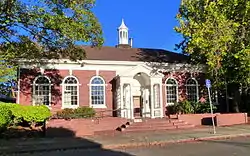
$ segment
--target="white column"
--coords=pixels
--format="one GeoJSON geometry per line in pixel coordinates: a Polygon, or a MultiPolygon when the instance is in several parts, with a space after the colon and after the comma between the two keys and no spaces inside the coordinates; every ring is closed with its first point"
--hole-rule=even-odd
{"type": "Polygon", "coordinates": [[[154,104],[155,106],[154,101],[154,95],[152,94],[154,94],[153,90],[154,88],[153,87],[154,83],[152,83],[152,79],[151,78],[150,91],[151,105],[151,111],[150,109],[151,113],[151,118],[155,118],[154,113],[154,106],[155,108],[154,104]]]}
{"type": "MultiPolygon", "coordinates": [[[[121,111],[121,116],[122,118],[126,118],[124,111],[124,101],[123,97],[124,99],[123,95],[124,97],[123,93],[124,89],[123,88],[123,83],[120,82],[120,93],[121,97],[120,95],[121,100],[120,98],[121,102],[121,108],[120,113],[121,111]]],[[[120,81],[121,81],[121,80],[120,79],[120,81]]]]}
{"type": "Polygon", "coordinates": [[[159,86],[160,91],[160,95],[158,96],[160,96],[160,100],[161,112],[161,118],[165,117],[164,116],[164,111],[165,107],[164,109],[165,104],[163,107],[163,90],[162,85],[163,87],[162,82],[161,80],[159,84],[160,88],[159,86]]]}

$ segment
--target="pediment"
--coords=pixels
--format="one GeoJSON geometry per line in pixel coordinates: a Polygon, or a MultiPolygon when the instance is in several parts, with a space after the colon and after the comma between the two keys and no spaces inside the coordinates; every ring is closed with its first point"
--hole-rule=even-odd
{"type": "Polygon", "coordinates": [[[165,76],[163,74],[158,72],[159,71],[152,70],[154,69],[148,66],[143,64],[144,65],[138,65],[134,67],[132,67],[124,71],[120,74],[118,75],[121,77],[133,77],[137,74],[140,73],[144,73],[148,75],[150,77],[161,77],[161,78],[165,76]]]}

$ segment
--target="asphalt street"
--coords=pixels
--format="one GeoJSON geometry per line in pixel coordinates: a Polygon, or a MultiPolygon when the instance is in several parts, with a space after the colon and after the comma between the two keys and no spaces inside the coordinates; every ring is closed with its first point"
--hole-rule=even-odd
{"type": "Polygon", "coordinates": [[[228,140],[205,141],[190,143],[174,144],[161,147],[157,147],[139,148],[133,149],[111,150],[100,149],[78,150],[56,151],[51,152],[47,152],[28,154],[16,154],[22,156],[44,156],[42,155],[51,156],[100,156],[98,155],[105,156],[164,156],[168,155],[175,156],[228,156],[249,156],[250,150],[250,138],[245,138],[241,137],[243,138],[239,138],[228,140]]]}

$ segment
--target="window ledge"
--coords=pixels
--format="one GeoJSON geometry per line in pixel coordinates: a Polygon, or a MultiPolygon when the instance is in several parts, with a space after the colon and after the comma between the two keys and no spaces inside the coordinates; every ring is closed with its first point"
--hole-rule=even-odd
{"type": "Polygon", "coordinates": [[[62,105],[61,109],[68,109],[66,108],[71,109],[75,109],[79,107],[78,105],[74,106],[67,106],[63,107],[62,105]]]}
{"type": "Polygon", "coordinates": [[[107,106],[105,105],[93,105],[90,107],[95,108],[107,108],[107,106]]]}

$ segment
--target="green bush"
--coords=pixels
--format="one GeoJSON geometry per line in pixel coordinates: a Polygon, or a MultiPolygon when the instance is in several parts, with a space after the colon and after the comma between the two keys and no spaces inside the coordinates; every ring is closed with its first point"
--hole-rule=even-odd
{"type": "Polygon", "coordinates": [[[87,107],[78,107],[80,108],[72,109],[68,109],[70,108],[63,109],[63,110],[56,113],[56,117],[55,118],[71,119],[82,118],[90,118],[95,116],[95,110],[93,108],[87,107]]]}
{"type": "Polygon", "coordinates": [[[184,101],[182,101],[178,103],[175,103],[175,109],[176,113],[189,114],[194,113],[194,109],[192,105],[190,104],[192,103],[186,100],[184,101]]]}
{"type": "Polygon", "coordinates": [[[0,103],[0,106],[4,107],[9,110],[11,111],[12,117],[12,123],[13,125],[17,125],[23,122],[28,122],[26,123],[33,124],[43,122],[51,116],[51,115],[50,111],[48,107],[44,105],[36,106],[27,106],[18,104],[8,103],[0,103]]]}
{"type": "Polygon", "coordinates": [[[49,110],[47,106],[43,105],[37,106],[25,106],[19,105],[19,107],[12,107],[11,110],[14,117],[14,121],[17,122],[19,122],[23,120],[29,123],[30,124],[34,123],[38,123],[43,122],[51,116],[50,110],[49,110]]]}
{"type": "MultiPolygon", "coordinates": [[[[210,103],[203,103],[197,102],[198,108],[195,113],[210,113],[211,112],[210,103]]],[[[212,108],[213,108],[213,110],[214,112],[217,108],[214,104],[212,108]]]]}
{"type": "Polygon", "coordinates": [[[12,115],[11,110],[7,107],[4,105],[0,105],[0,132],[6,129],[9,124],[11,123],[12,115]]]}
{"type": "MultiPolygon", "coordinates": [[[[193,102],[192,102],[185,100],[186,101],[182,101],[174,104],[175,105],[169,106],[167,108],[169,113],[172,114],[180,114],[178,113],[185,114],[191,114],[206,113],[210,113],[210,105],[209,103],[193,102]]],[[[213,105],[213,110],[216,110],[217,109],[216,106],[213,105]]]]}

